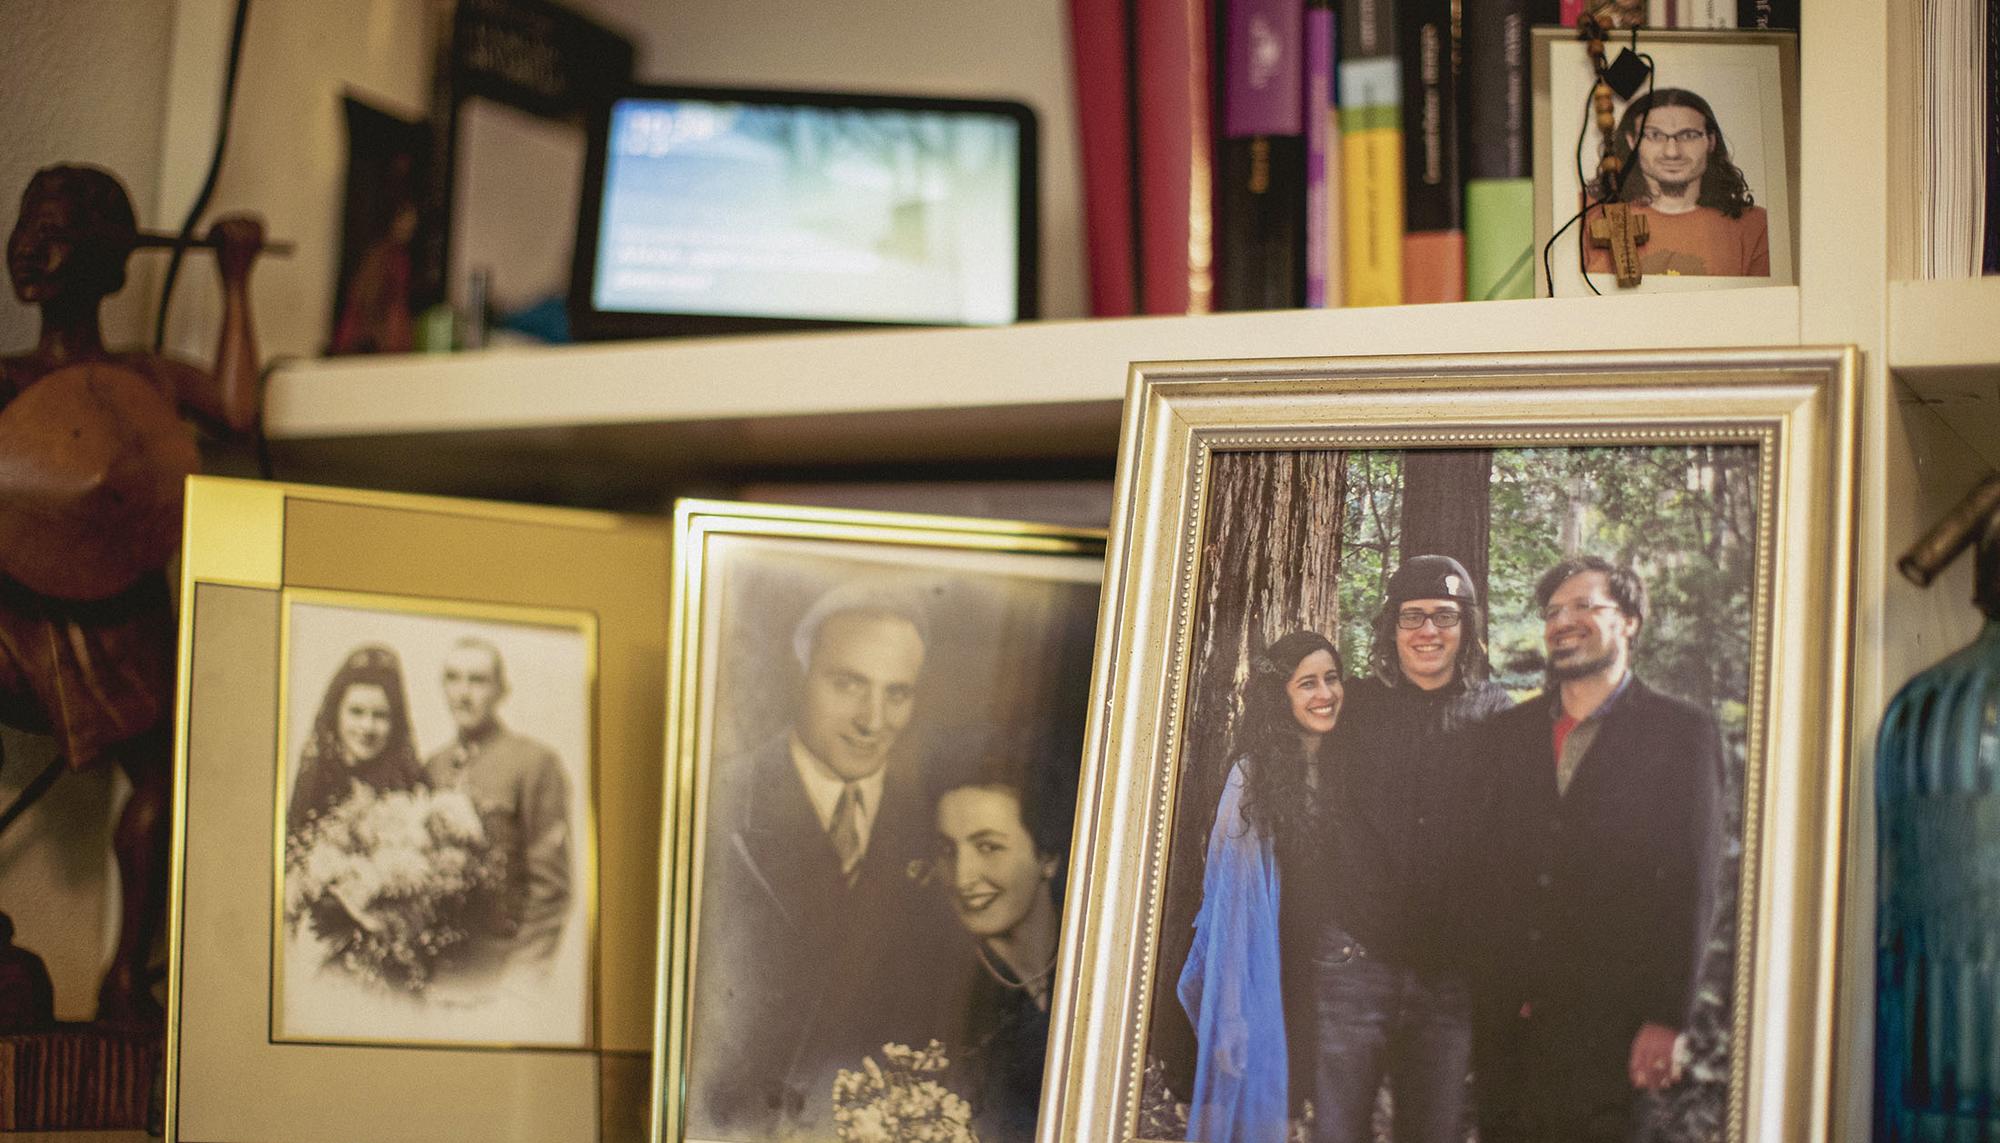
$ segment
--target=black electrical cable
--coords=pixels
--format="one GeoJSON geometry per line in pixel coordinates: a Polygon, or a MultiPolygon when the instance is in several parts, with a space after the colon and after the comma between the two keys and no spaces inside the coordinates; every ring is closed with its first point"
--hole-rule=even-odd
{"type": "Polygon", "coordinates": [[[241,51],[250,0],[237,0],[228,52],[220,118],[214,150],[203,185],[177,233],[166,271],[157,313],[153,350],[157,354],[164,348],[169,308],[185,250],[192,243],[194,230],[211,199],[227,144],[241,56],[241,51]]]}

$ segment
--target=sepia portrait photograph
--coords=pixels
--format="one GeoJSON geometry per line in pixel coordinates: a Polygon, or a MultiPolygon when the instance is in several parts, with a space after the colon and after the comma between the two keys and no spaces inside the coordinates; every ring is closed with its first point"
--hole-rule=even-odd
{"type": "Polygon", "coordinates": [[[1839,918],[1829,891],[1841,854],[1819,823],[1840,821],[1853,410],[1850,350],[1701,350],[1139,364],[1133,368],[1079,812],[1092,831],[1068,891],[1092,903],[1071,925],[1049,1072],[1064,1081],[1044,1110],[1064,1137],[1252,1143],[1727,1143],[1806,1136],[1800,1093],[1835,1066],[1810,1034],[1835,1015],[1806,994],[1839,918]]]}
{"type": "MultiPolygon", "coordinates": [[[[1546,141],[1538,158],[1540,242],[1563,226],[1547,265],[1557,297],[1625,290],[1705,289],[1795,283],[1792,247],[1792,190],[1796,164],[1796,41],[1768,33],[1641,33],[1638,50],[1653,69],[1629,96],[1612,100],[1612,130],[1600,131],[1592,98],[1596,79],[1583,42],[1550,29],[1537,34],[1536,46],[1546,79],[1539,138],[1546,141]],[[1642,281],[1635,287],[1618,286],[1607,214],[1610,203],[1625,206],[1642,281]],[[1599,166],[1607,154],[1618,163],[1613,171],[1599,166]]],[[[1615,35],[1607,50],[1614,57],[1629,45],[1615,35]]]]}
{"type": "Polygon", "coordinates": [[[1326,1143],[1611,1140],[1699,1141],[1717,1138],[1726,1106],[1761,461],[1755,444],[1230,452],[1213,457],[1197,609],[1149,1038],[1148,1138],[1230,1141],[1310,1139],[1326,1143]]]}
{"type": "Polygon", "coordinates": [[[1010,539],[994,524],[964,540],[947,518],[762,508],[818,516],[822,538],[753,534],[761,518],[728,519],[749,506],[711,505],[710,532],[684,541],[702,554],[686,600],[698,615],[680,650],[685,702],[669,730],[689,790],[691,932],[686,933],[685,1018],[664,1030],[661,1079],[665,1137],[710,1140],[917,1138],[1005,1143],[1033,1139],[1042,1081],[1101,575],[1101,534],[1042,530],[1039,540],[1010,539]]]}
{"type": "Polygon", "coordinates": [[[273,1041],[588,1047],[595,886],[592,831],[592,708],[596,665],[595,619],[587,614],[294,589],[284,596],[278,824],[278,901],[274,928],[273,1041]]]}

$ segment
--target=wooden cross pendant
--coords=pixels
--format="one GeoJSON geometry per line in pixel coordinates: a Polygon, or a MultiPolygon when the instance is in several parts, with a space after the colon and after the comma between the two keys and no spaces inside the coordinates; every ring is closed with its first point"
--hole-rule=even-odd
{"type": "Polygon", "coordinates": [[[1589,220],[1589,235],[1591,244],[1596,247],[1608,248],[1617,283],[1621,287],[1636,287],[1642,279],[1637,247],[1648,240],[1648,223],[1644,216],[1633,213],[1629,204],[1620,202],[1604,204],[1600,216],[1589,220]]]}

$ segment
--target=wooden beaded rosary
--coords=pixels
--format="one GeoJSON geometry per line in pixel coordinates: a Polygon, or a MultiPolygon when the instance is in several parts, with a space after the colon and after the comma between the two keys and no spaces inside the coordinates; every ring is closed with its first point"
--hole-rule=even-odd
{"type": "Polygon", "coordinates": [[[1635,27],[1644,20],[1639,0],[1601,0],[1579,17],[1577,26],[1596,78],[1592,91],[1592,108],[1601,139],[1596,183],[1605,189],[1598,216],[1587,221],[1587,232],[1590,245],[1607,249],[1618,286],[1625,288],[1637,287],[1643,279],[1637,248],[1649,239],[1646,216],[1632,212],[1630,204],[1621,200],[1617,192],[1624,173],[1615,146],[1614,88],[1606,58],[1607,26],[1635,27]]]}

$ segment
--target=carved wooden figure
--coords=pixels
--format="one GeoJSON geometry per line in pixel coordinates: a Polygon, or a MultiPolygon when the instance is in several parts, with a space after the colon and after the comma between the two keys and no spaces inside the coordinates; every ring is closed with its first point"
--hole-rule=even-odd
{"type": "Polygon", "coordinates": [[[262,224],[246,216],[220,220],[208,231],[221,271],[225,310],[213,372],[160,354],[106,349],[98,327],[101,301],[124,286],[126,261],[139,237],[130,200],[115,177],[97,168],[57,165],[36,173],[26,188],[5,257],[15,296],[41,310],[40,336],[32,348],[0,358],[0,722],[54,736],[67,768],[119,765],[133,786],[113,837],[122,901],[117,949],[98,993],[98,1019],[116,1023],[150,1023],[161,1015],[147,985],[146,958],[164,917],[168,867],[175,620],[165,569],[178,544],[183,479],[199,462],[183,410],[222,431],[245,432],[258,423],[261,383],[247,297],[248,275],[264,240],[262,224]]]}

